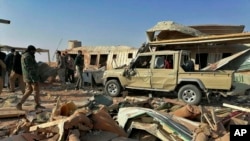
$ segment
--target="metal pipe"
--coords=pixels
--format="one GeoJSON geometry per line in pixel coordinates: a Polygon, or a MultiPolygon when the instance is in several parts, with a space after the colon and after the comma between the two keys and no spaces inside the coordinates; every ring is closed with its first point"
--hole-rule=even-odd
{"type": "Polygon", "coordinates": [[[0,23],[6,24],[10,24],[11,21],[10,20],[0,19],[0,23]]]}

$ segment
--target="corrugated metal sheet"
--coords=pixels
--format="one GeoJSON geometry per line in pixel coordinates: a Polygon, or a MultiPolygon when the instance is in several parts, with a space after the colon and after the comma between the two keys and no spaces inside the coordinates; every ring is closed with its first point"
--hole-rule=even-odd
{"type": "Polygon", "coordinates": [[[121,52],[111,52],[108,59],[107,64],[107,69],[110,69],[118,67],[123,65],[126,64],[128,65],[131,61],[132,59],[136,57],[137,50],[129,50],[131,51],[121,52]],[[132,56],[131,58],[128,58],[128,56],[131,52],[132,56]],[[115,53],[117,56],[114,60],[113,56],[115,53]]]}

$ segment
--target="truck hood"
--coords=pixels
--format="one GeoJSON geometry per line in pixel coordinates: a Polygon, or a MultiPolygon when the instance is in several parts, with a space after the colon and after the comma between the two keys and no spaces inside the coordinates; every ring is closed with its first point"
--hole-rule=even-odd
{"type": "Polygon", "coordinates": [[[239,71],[250,70],[250,49],[246,49],[246,50],[240,52],[225,58],[218,61],[218,62],[211,64],[208,66],[202,69],[203,70],[234,70],[239,71]]]}

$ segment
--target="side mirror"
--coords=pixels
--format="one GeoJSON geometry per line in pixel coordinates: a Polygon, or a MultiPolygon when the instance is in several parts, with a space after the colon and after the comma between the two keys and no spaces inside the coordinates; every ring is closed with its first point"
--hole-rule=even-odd
{"type": "Polygon", "coordinates": [[[127,68],[124,68],[123,75],[123,76],[128,77],[136,75],[136,71],[135,70],[131,68],[131,66],[127,68]]]}

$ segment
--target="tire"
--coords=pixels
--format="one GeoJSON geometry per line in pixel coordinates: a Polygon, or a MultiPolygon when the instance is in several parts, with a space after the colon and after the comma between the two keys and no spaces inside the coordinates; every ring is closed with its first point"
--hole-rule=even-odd
{"type": "Polygon", "coordinates": [[[180,88],[178,92],[178,98],[185,102],[185,103],[193,105],[196,105],[200,103],[202,95],[201,96],[201,92],[195,85],[191,85],[191,84],[189,85],[185,85],[180,88]]]}
{"type": "Polygon", "coordinates": [[[105,93],[110,96],[115,97],[119,96],[121,92],[121,86],[117,80],[109,80],[105,85],[105,93]]]}

